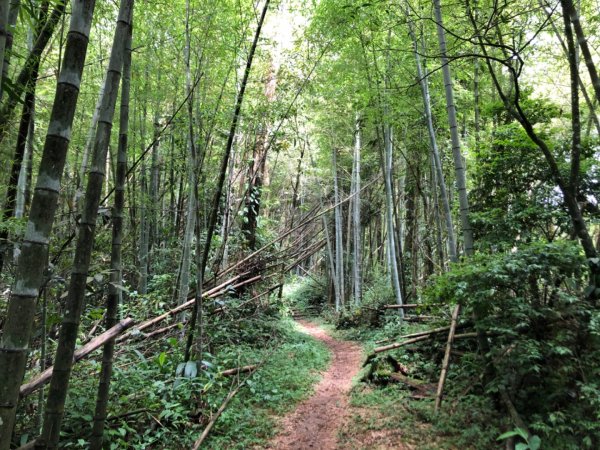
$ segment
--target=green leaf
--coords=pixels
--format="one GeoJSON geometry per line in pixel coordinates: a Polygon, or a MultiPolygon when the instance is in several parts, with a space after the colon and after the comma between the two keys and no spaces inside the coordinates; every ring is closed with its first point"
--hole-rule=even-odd
{"type": "Polygon", "coordinates": [[[526,440],[528,439],[528,435],[526,431],[520,428],[516,428],[516,429],[506,432],[500,435],[497,439],[497,440],[501,440],[516,436],[519,436],[526,440]]]}
{"type": "Polygon", "coordinates": [[[519,434],[517,431],[513,430],[511,430],[500,435],[497,439],[499,442],[499,440],[503,440],[519,435],[519,434]]]}
{"type": "Polygon", "coordinates": [[[515,450],[529,450],[530,448],[528,444],[522,443],[517,443],[515,447],[515,450]]]}
{"type": "Polygon", "coordinates": [[[539,436],[535,435],[531,437],[529,441],[529,446],[530,450],[539,450],[541,446],[541,439],[539,436]]]}
{"type": "Polygon", "coordinates": [[[188,378],[195,378],[198,372],[197,365],[195,361],[189,361],[185,364],[184,375],[184,376],[188,378]]]}

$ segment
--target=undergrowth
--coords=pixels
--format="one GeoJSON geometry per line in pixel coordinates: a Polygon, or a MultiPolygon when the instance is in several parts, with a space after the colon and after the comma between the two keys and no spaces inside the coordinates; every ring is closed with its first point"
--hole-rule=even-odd
{"type": "MultiPolygon", "coordinates": [[[[125,347],[117,353],[112,383],[109,416],[105,430],[105,441],[109,449],[186,449],[191,447],[229,392],[241,381],[244,385],[215,424],[203,448],[214,449],[243,449],[263,444],[274,435],[276,429],[274,417],[281,415],[293,407],[295,403],[309,396],[321,370],[327,366],[329,353],[324,344],[296,330],[291,321],[271,315],[265,317],[259,316],[242,320],[238,327],[214,331],[212,348],[218,349],[215,354],[205,353],[202,369],[192,377],[179,376],[176,369],[183,359],[181,342],[177,337],[125,347]],[[264,361],[263,365],[247,379],[245,373],[236,378],[219,375],[222,370],[264,361]]],[[[75,368],[63,426],[61,446],[65,448],[87,448],[91,429],[97,374],[100,370],[99,352],[92,359],[80,362],[75,368]]],[[[26,442],[35,431],[21,429],[22,442],[26,442]]],[[[32,395],[31,408],[36,403],[32,395]]]]}

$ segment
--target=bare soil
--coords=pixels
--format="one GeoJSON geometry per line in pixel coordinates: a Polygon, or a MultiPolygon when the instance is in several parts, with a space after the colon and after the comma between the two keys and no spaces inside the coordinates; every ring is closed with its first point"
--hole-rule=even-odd
{"type": "Polygon", "coordinates": [[[332,354],[331,364],[316,387],[314,395],[300,404],[295,410],[284,418],[282,422],[282,431],[270,444],[267,448],[303,450],[313,449],[324,450],[333,450],[338,448],[338,431],[344,422],[349,419],[350,413],[348,394],[352,386],[352,380],[359,372],[363,357],[361,347],[355,343],[337,340],[328,335],[322,328],[315,324],[305,321],[299,321],[301,331],[320,340],[326,344],[332,354]]]}

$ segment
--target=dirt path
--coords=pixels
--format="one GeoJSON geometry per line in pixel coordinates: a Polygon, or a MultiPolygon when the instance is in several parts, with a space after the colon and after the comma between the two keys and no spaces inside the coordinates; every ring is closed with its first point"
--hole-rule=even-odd
{"type": "Polygon", "coordinates": [[[294,412],[285,417],[282,423],[283,429],[279,435],[273,440],[268,448],[301,450],[306,449],[331,450],[336,449],[338,431],[346,418],[349,410],[348,405],[348,394],[350,390],[353,377],[359,372],[362,360],[362,349],[356,344],[351,342],[335,340],[317,325],[306,321],[299,321],[301,330],[306,333],[324,342],[332,353],[331,363],[315,390],[313,396],[301,403],[294,412]]]}

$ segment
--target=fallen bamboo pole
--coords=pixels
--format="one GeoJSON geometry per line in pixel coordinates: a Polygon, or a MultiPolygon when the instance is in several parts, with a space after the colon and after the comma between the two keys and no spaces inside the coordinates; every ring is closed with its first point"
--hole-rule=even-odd
{"type": "Polygon", "coordinates": [[[387,309],[408,309],[420,307],[424,306],[425,305],[413,304],[394,305],[396,304],[392,305],[385,305],[384,308],[387,309]]]}
{"type": "Polygon", "coordinates": [[[395,349],[414,343],[426,340],[431,338],[431,334],[423,336],[417,337],[401,342],[391,344],[384,346],[378,347],[373,350],[373,354],[377,354],[383,352],[395,349]]]}
{"type": "MultiPolygon", "coordinates": [[[[372,354],[366,359],[368,363],[376,354],[387,351],[395,349],[411,344],[419,342],[433,338],[435,334],[438,334],[449,329],[449,327],[443,327],[443,328],[432,330],[428,332],[416,333],[411,335],[407,335],[403,337],[412,336],[413,338],[402,342],[398,342],[390,344],[385,346],[381,346],[374,349],[372,354]]],[[[453,336],[454,340],[462,338],[476,337],[478,333],[464,333],[462,334],[457,334],[453,336]]]]}
{"type": "Polygon", "coordinates": [[[244,383],[239,383],[237,387],[230,392],[210,421],[206,427],[201,435],[195,443],[192,449],[195,450],[199,449],[203,442],[206,438],[210,432],[210,431],[216,422],[231,400],[240,390],[244,383]]]}
{"type": "Polygon", "coordinates": [[[447,376],[450,360],[452,349],[452,345],[454,341],[458,318],[460,311],[460,306],[458,303],[453,309],[450,328],[448,336],[439,380],[436,392],[436,397],[435,401],[434,412],[438,414],[441,404],[444,386],[447,376]]]}
{"type": "MultiPolygon", "coordinates": [[[[192,298],[185,303],[156,317],[150,319],[138,325],[133,331],[121,336],[118,340],[119,342],[128,339],[133,335],[138,333],[162,321],[168,317],[176,314],[180,312],[192,308],[196,300],[192,298]]],[[[240,277],[237,276],[206,292],[203,296],[209,298],[214,298],[228,291],[230,285],[232,280],[236,280],[240,277]]],[[[262,279],[260,275],[231,286],[234,289],[253,282],[262,279]]]]}
{"type": "Polygon", "coordinates": [[[441,327],[421,332],[414,333],[400,336],[396,339],[408,339],[432,334],[436,334],[445,332],[449,330],[451,326],[443,326],[445,327],[441,327]]]}
{"type": "MultiPolygon", "coordinates": [[[[75,351],[73,358],[74,362],[77,362],[85,357],[127,329],[133,326],[135,322],[130,318],[126,318],[114,326],[75,351]]],[[[53,365],[27,383],[20,386],[20,396],[23,397],[28,395],[44,385],[51,379],[53,369],[53,365]]]]}
{"type": "Polygon", "coordinates": [[[236,368],[225,370],[220,373],[223,376],[229,377],[230,376],[238,375],[238,374],[250,372],[254,370],[259,366],[256,365],[246,365],[248,366],[244,366],[236,368]]]}
{"type": "Polygon", "coordinates": [[[245,263],[261,253],[268,248],[274,245],[288,236],[298,229],[299,229],[309,224],[314,220],[322,216],[336,207],[350,200],[360,192],[362,192],[379,180],[380,176],[379,175],[365,185],[359,192],[354,193],[337,203],[323,210],[312,216],[307,217],[299,224],[293,228],[288,230],[277,237],[246,257],[216,275],[219,278],[233,271],[245,263]]]}

